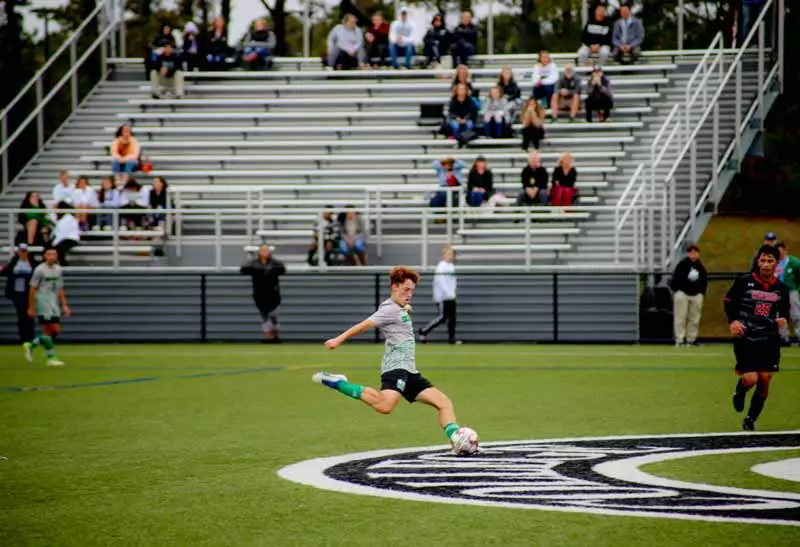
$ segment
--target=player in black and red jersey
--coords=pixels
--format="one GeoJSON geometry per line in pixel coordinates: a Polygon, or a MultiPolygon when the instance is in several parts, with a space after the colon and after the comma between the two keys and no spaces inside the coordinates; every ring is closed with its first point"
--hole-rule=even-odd
{"type": "Polygon", "coordinates": [[[790,312],[789,292],[786,286],[775,277],[775,270],[779,256],[777,248],[764,245],[760,249],[758,255],[758,270],[747,274],[737,279],[730,288],[725,299],[725,309],[729,323],[730,332],[736,337],[734,341],[734,352],[736,359],[736,373],[740,376],[733,397],[733,405],[738,413],[744,409],[746,394],[753,386],[757,386],[750,403],[749,411],[742,424],[743,429],[752,431],[766,401],[772,374],[779,371],[781,344],[780,329],[785,328],[790,312]]]}

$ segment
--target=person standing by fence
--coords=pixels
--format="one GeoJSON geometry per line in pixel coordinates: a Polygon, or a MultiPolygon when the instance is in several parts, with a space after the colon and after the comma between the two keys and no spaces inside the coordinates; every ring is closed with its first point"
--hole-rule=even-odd
{"type": "Polygon", "coordinates": [[[264,243],[259,249],[257,258],[243,265],[240,270],[240,274],[250,276],[252,281],[253,299],[262,319],[262,331],[264,338],[264,342],[273,342],[279,340],[278,323],[274,313],[281,303],[279,277],[286,273],[285,265],[271,256],[271,248],[264,243]]]}
{"type": "Polygon", "coordinates": [[[438,308],[438,315],[419,331],[420,342],[425,343],[430,332],[437,327],[446,322],[448,330],[448,343],[455,344],[456,312],[456,294],[457,282],[454,264],[454,250],[448,246],[443,249],[442,261],[438,264],[434,278],[433,298],[438,308]]]}
{"type": "Polygon", "coordinates": [[[0,271],[0,275],[6,277],[5,296],[12,301],[16,311],[19,340],[20,343],[30,342],[35,337],[35,320],[28,315],[30,282],[34,271],[39,264],[28,252],[28,244],[20,243],[16,248],[16,254],[0,271]]]}
{"type": "Polygon", "coordinates": [[[697,346],[697,338],[702,311],[703,301],[707,289],[708,281],[707,272],[699,258],[700,248],[695,245],[689,245],[687,249],[687,257],[677,264],[672,277],[671,288],[674,294],[674,334],[676,347],[691,346],[697,346]]]}

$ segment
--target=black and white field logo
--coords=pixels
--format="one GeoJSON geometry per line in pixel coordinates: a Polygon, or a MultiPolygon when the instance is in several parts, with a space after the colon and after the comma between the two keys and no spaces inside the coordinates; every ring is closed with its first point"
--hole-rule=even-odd
{"type": "MultiPolygon", "coordinates": [[[[641,465],[688,457],[794,449],[800,448],[800,431],[789,432],[559,439],[484,443],[478,456],[455,457],[444,446],[370,452],[304,461],[281,469],[279,475],[288,480],[338,492],[432,502],[551,510],[604,514],[800,526],[800,493],[754,490],[687,482],[653,476],[639,469],[641,465]]],[[[800,458],[753,467],[753,471],[788,480],[800,481],[800,458]]]]}

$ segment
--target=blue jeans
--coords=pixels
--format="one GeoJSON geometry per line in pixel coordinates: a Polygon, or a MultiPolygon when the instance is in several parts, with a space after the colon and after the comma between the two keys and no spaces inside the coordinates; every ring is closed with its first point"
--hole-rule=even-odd
{"type": "Polygon", "coordinates": [[[345,256],[351,254],[352,252],[361,253],[365,252],[365,242],[363,236],[357,236],[354,240],[352,248],[347,242],[346,238],[342,238],[339,243],[340,252],[345,256]]]}
{"type": "Polygon", "coordinates": [[[457,120],[451,120],[448,122],[453,134],[456,139],[460,138],[462,131],[469,131],[473,129],[474,125],[471,120],[466,120],[464,124],[459,124],[457,120]]]}
{"type": "Polygon", "coordinates": [[[467,203],[471,206],[475,207],[480,206],[485,202],[488,197],[488,193],[483,192],[477,192],[473,191],[468,193],[467,198],[467,203]]]}
{"type": "MultiPolygon", "coordinates": [[[[748,4],[742,3],[742,30],[740,38],[740,42],[744,42],[744,41],[752,29],[753,25],[763,9],[763,3],[759,4],[748,4]]],[[[753,43],[757,43],[755,40],[753,43]]]]}
{"type": "Polygon", "coordinates": [[[393,68],[398,68],[398,55],[404,55],[405,61],[405,67],[411,69],[413,57],[415,53],[415,48],[411,45],[399,45],[395,43],[389,43],[389,52],[393,68]]]}
{"type": "Polygon", "coordinates": [[[504,124],[504,120],[499,122],[493,119],[489,119],[491,120],[484,122],[484,130],[486,137],[499,138],[503,137],[504,124]]]}
{"type": "Polygon", "coordinates": [[[112,163],[112,173],[117,174],[122,173],[129,174],[133,172],[138,165],[138,161],[134,160],[128,160],[124,162],[124,163],[117,159],[114,159],[112,163]]]}

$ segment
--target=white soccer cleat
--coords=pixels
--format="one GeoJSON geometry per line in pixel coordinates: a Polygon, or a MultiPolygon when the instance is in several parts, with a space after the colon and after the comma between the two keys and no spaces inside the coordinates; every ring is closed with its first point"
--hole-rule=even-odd
{"type": "Polygon", "coordinates": [[[26,342],[22,344],[25,358],[28,362],[33,362],[32,346],[31,346],[30,342],[26,342]]]}
{"type": "Polygon", "coordinates": [[[345,375],[328,373],[326,372],[317,372],[312,377],[312,381],[321,385],[323,385],[333,389],[337,389],[339,383],[343,381],[346,382],[347,378],[345,375]]]}
{"type": "Polygon", "coordinates": [[[64,362],[54,358],[55,359],[49,359],[46,364],[47,366],[60,367],[65,365],[65,363],[64,362]]]}

